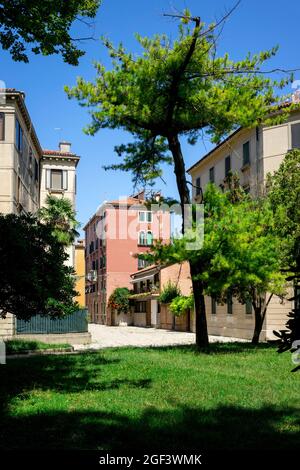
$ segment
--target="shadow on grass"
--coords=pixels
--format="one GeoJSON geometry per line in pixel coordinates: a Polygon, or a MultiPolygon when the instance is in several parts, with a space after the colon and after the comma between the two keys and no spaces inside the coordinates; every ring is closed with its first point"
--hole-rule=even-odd
{"type": "MultiPolygon", "coordinates": [[[[119,352],[109,358],[103,352],[82,355],[37,357],[28,359],[10,360],[8,366],[0,367],[0,449],[71,449],[122,450],[134,449],[141,452],[148,450],[178,452],[179,449],[184,451],[226,449],[297,450],[299,445],[299,409],[292,402],[288,408],[272,406],[263,406],[257,409],[245,406],[216,406],[210,409],[197,406],[197,395],[193,407],[184,406],[177,402],[162,403],[167,409],[147,406],[143,399],[147,400],[147,391],[152,385],[151,379],[144,376],[138,380],[115,377],[114,366],[117,374],[123,366],[119,352]],[[52,397],[55,406],[46,410],[39,406],[30,407],[36,398],[32,393],[34,389],[58,392],[57,401],[52,397]],[[139,402],[137,407],[132,400],[132,407],[122,407],[122,396],[137,388],[142,390],[138,395],[139,402]],[[78,397],[74,397],[72,409],[68,404],[68,399],[60,401],[59,395],[84,392],[86,391],[100,392],[91,399],[83,393],[78,397]],[[14,414],[10,406],[14,397],[26,401],[30,396],[33,401],[18,407],[18,412],[14,414]],[[102,401],[102,392],[112,391],[111,399],[102,401]],[[107,405],[114,409],[110,412],[106,409],[107,405]],[[110,373],[106,374],[106,367],[110,367],[110,373]],[[146,389],[143,397],[142,389],[146,389]]],[[[210,351],[217,354],[255,351],[254,347],[247,343],[213,344],[210,351]]],[[[158,348],[162,351],[173,350],[187,351],[195,350],[191,345],[169,348],[158,348]]],[[[260,345],[259,349],[273,347],[269,345],[260,345]]],[[[149,403],[153,402],[153,396],[149,396],[149,403]]]]}
{"type": "Polygon", "coordinates": [[[234,342],[230,343],[211,343],[208,348],[201,349],[197,349],[196,345],[192,344],[188,345],[165,346],[149,347],[144,349],[160,351],[162,352],[167,351],[175,351],[177,350],[183,352],[199,354],[230,354],[255,352],[259,350],[268,350],[273,349],[275,353],[278,347],[273,343],[261,343],[257,345],[253,345],[247,342],[234,342]]]}
{"type": "Polygon", "coordinates": [[[109,413],[105,411],[57,411],[32,415],[3,418],[0,424],[0,449],[85,449],[126,451],[134,449],[142,453],[147,450],[158,451],[188,451],[248,449],[265,450],[296,450],[299,445],[299,417],[295,408],[283,409],[264,407],[259,410],[224,406],[209,410],[176,406],[178,407],[166,411],[150,408],[134,417],[123,413],[109,413]],[[283,421],[286,425],[282,431],[283,421]],[[286,420],[288,415],[288,427],[286,420]],[[277,429],[280,424],[281,430],[277,429]]]}
{"type": "Polygon", "coordinates": [[[141,380],[117,379],[109,381],[105,381],[105,366],[109,366],[113,364],[119,364],[120,359],[116,358],[110,359],[105,358],[101,353],[96,352],[92,353],[79,355],[48,356],[9,360],[9,365],[0,368],[0,410],[5,411],[8,402],[15,396],[21,397],[25,400],[33,389],[42,390],[49,390],[61,393],[74,393],[86,391],[97,391],[114,390],[124,386],[136,388],[149,388],[151,384],[151,380],[146,378],[141,380]]]}

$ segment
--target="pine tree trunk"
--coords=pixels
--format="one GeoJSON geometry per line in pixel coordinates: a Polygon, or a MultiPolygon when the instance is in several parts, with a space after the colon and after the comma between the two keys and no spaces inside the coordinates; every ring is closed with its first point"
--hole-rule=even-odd
{"type": "Polygon", "coordinates": [[[195,321],[196,345],[198,349],[208,348],[209,344],[208,331],[207,324],[205,302],[204,291],[203,286],[201,281],[194,278],[199,274],[199,266],[191,262],[190,263],[190,269],[192,280],[193,292],[194,296],[195,312],[195,321]]]}
{"type": "MultiPolygon", "coordinates": [[[[203,285],[201,281],[194,278],[200,273],[200,266],[194,262],[190,262],[190,269],[192,280],[192,284],[195,303],[196,342],[197,348],[207,348],[209,344],[204,295],[203,285]]],[[[174,161],[174,171],[176,176],[177,186],[180,198],[183,219],[182,228],[184,234],[184,208],[185,204],[191,204],[191,200],[186,178],[186,173],[184,160],[181,149],[180,143],[177,135],[170,135],[168,138],[169,148],[172,153],[174,161]]]]}

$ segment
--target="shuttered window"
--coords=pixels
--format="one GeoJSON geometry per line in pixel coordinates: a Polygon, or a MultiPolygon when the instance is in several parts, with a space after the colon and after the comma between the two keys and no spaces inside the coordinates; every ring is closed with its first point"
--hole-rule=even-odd
{"type": "Polygon", "coordinates": [[[63,184],[62,171],[60,170],[52,170],[51,173],[51,189],[59,189],[57,190],[63,189],[63,184]]]}
{"type": "Polygon", "coordinates": [[[55,190],[67,190],[68,188],[68,172],[65,170],[47,170],[46,173],[46,189],[55,190]]]}
{"type": "Polygon", "coordinates": [[[233,313],[233,303],[232,294],[229,292],[228,291],[227,298],[227,314],[230,315],[233,313]]]}
{"type": "Polygon", "coordinates": [[[251,299],[247,299],[246,303],[245,304],[245,313],[248,314],[252,314],[252,304],[251,299]]]}
{"type": "Polygon", "coordinates": [[[195,183],[196,189],[196,196],[199,196],[201,193],[201,179],[202,178],[198,177],[196,179],[196,185],[195,183]]]}
{"type": "Polygon", "coordinates": [[[291,125],[292,143],[292,148],[300,148],[300,123],[295,124],[291,125]]]}
{"type": "Polygon", "coordinates": [[[211,314],[216,314],[216,299],[213,297],[211,297],[211,314]]]}
{"type": "Polygon", "coordinates": [[[247,165],[250,164],[250,143],[248,140],[247,142],[243,144],[243,165],[247,165]]]}
{"type": "Polygon", "coordinates": [[[225,176],[226,178],[231,170],[231,157],[230,155],[225,158],[225,176]]]}
{"type": "Polygon", "coordinates": [[[0,113],[0,141],[4,141],[5,139],[5,115],[4,113],[0,113]]]}

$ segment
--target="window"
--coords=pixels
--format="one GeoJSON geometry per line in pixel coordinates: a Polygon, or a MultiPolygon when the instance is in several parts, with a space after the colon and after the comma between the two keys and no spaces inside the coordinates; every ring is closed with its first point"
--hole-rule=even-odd
{"type": "Polygon", "coordinates": [[[228,293],[227,296],[227,314],[230,315],[233,313],[233,302],[231,293],[228,293]]]}
{"type": "Polygon", "coordinates": [[[15,126],[15,132],[16,146],[19,152],[22,152],[23,148],[23,131],[21,126],[17,118],[16,117],[15,126]]]}
{"type": "Polygon", "coordinates": [[[201,178],[199,177],[197,177],[195,181],[195,195],[198,196],[201,194],[201,178]]]}
{"type": "Polygon", "coordinates": [[[300,148],[300,123],[295,124],[291,125],[291,130],[292,146],[293,150],[295,148],[300,148]]]}
{"type": "Polygon", "coordinates": [[[52,170],[51,173],[51,189],[62,189],[63,185],[62,176],[62,171],[60,170],[52,170]]]}
{"type": "Polygon", "coordinates": [[[39,179],[39,166],[37,161],[35,160],[34,159],[35,165],[34,169],[35,181],[37,182],[39,179]]]}
{"type": "Polygon", "coordinates": [[[146,240],[145,237],[145,232],[143,231],[142,230],[139,234],[139,245],[145,245],[146,240]]]}
{"type": "Polygon", "coordinates": [[[216,299],[213,297],[211,297],[211,314],[216,314],[216,299]]]}
{"type": "Polygon", "coordinates": [[[142,313],[146,312],[146,302],[144,301],[140,302],[135,302],[135,312],[140,313],[142,313]]]}
{"type": "Polygon", "coordinates": [[[139,233],[139,237],[138,244],[144,246],[151,246],[153,243],[153,235],[152,231],[146,231],[148,232],[142,231],[139,233]]]}
{"type": "Polygon", "coordinates": [[[5,115],[4,113],[0,113],[0,141],[4,141],[5,139],[5,115]]]}
{"type": "Polygon", "coordinates": [[[247,299],[245,305],[245,313],[248,314],[252,314],[252,304],[251,299],[247,299]]]}
{"type": "Polygon", "coordinates": [[[59,191],[68,189],[68,172],[65,170],[58,170],[55,169],[51,170],[47,170],[46,177],[46,189],[57,190],[59,191]]]}
{"type": "Polygon", "coordinates": [[[151,264],[150,262],[143,259],[139,257],[138,258],[138,269],[142,269],[150,265],[151,264]]]}
{"type": "Polygon", "coordinates": [[[146,222],[151,223],[152,221],[152,212],[150,211],[141,211],[143,212],[139,212],[139,221],[142,222],[146,222]]]}
{"type": "Polygon", "coordinates": [[[251,164],[250,163],[250,143],[248,140],[247,142],[243,144],[243,166],[251,164]]]}
{"type": "Polygon", "coordinates": [[[197,177],[195,182],[196,190],[196,196],[199,196],[201,193],[201,178],[199,177],[197,177]]]}
{"type": "Polygon", "coordinates": [[[216,182],[215,181],[215,176],[214,167],[212,167],[211,169],[210,167],[209,174],[209,181],[212,183],[216,182]]]}
{"type": "Polygon", "coordinates": [[[147,234],[147,245],[150,246],[153,244],[153,233],[150,231],[148,231],[147,234]]]}
{"type": "Polygon", "coordinates": [[[228,177],[228,175],[231,170],[231,157],[230,155],[225,158],[225,177],[228,177]]]}

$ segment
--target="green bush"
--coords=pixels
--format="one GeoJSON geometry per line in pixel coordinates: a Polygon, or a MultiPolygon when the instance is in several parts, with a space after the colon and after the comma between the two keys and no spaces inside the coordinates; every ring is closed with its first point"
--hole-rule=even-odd
{"type": "Polygon", "coordinates": [[[173,299],[170,305],[170,309],[171,311],[175,316],[179,316],[183,314],[188,310],[193,308],[194,306],[194,299],[193,295],[189,295],[191,296],[178,296],[173,299]]]}
{"type": "Polygon", "coordinates": [[[130,302],[129,298],[130,292],[128,288],[116,288],[112,294],[111,295],[108,302],[109,307],[110,307],[117,310],[118,314],[122,312],[127,313],[129,312],[130,306],[130,302]]]}
{"type": "Polygon", "coordinates": [[[180,289],[174,284],[173,284],[169,281],[168,283],[163,289],[159,297],[159,301],[164,304],[170,303],[174,298],[180,296],[181,294],[180,289]]]}

